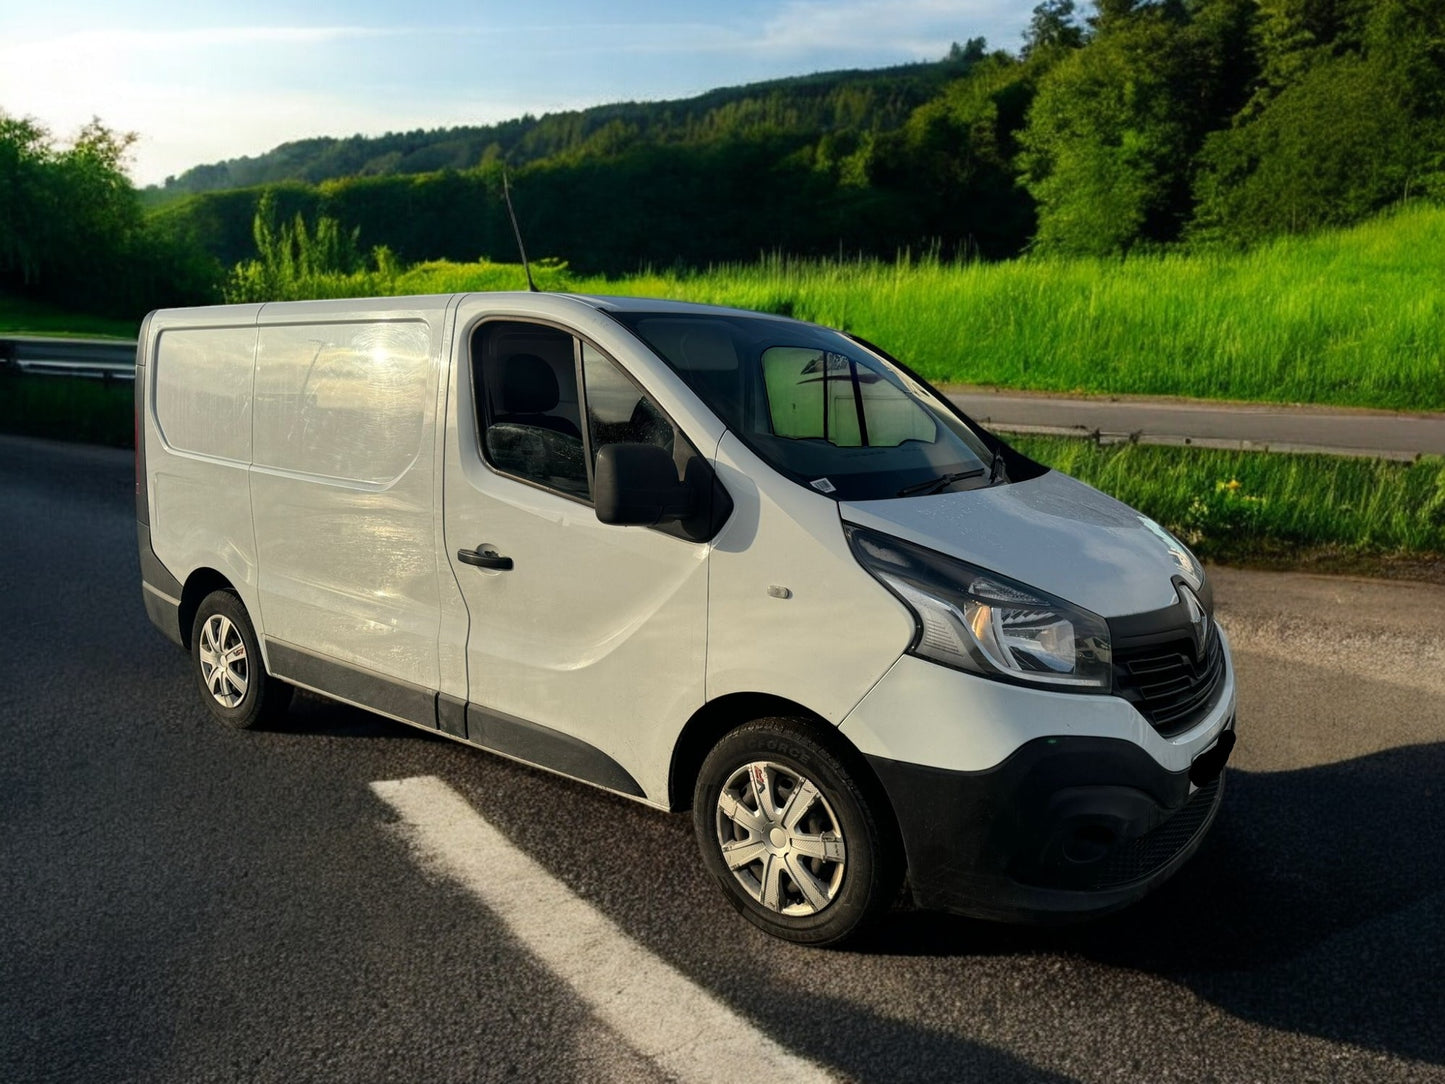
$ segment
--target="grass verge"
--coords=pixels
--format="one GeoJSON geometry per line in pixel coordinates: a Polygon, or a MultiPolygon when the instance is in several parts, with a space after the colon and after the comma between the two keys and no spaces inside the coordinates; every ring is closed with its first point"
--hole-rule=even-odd
{"type": "MultiPolygon", "coordinates": [[[[1119,259],[1025,259],[995,263],[766,260],[694,273],[646,273],[613,280],[575,276],[556,263],[542,269],[541,288],[690,300],[781,313],[849,330],[885,347],[935,382],[1070,392],[1183,396],[1244,401],[1297,402],[1413,410],[1445,409],[1445,210],[1413,205],[1350,229],[1279,239],[1247,252],[1172,252],[1119,259]]],[[[374,273],[307,282],[298,296],[427,293],[526,288],[520,266],[484,262],[473,264],[437,262],[415,266],[390,278],[374,273]]]]}
{"type": "Polygon", "coordinates": [[[1160,521],[1192,546],[1201,557],[1222,563],[1326,571],[1344,571],[1445,580],[1445,457],[1423,457],[1411,463],[1355,458],[1128,444],[1101,445],[1087,439],[1019,435],[1010,442],[1039,461],[1085,481],[1160,521]]]}
{"type": "Polygon", "coordinates": [[[84,337],[111,337],[134,340],[138,332],[139,320],[120,320],[78,313],[0,292],[0,334],[41,335],[84,337]]]}

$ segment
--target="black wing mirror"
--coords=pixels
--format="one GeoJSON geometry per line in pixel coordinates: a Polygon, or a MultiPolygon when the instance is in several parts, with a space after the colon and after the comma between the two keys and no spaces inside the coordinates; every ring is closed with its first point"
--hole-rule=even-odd
{"type": "Polygon", "coordinates": [[[613,525],[653,526],[670,521],[686,519],[694,514],[696,503],[695,488],[678,480],[677,469],[670,453],[657,445],[643,443],[614,443],[603,445],[598,451],[594,476],[596,516],[601,522],[613,525]]]}

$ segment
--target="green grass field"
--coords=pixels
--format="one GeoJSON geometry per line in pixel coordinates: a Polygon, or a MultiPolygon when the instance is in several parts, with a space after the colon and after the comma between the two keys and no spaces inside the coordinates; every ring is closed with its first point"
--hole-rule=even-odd
{"type": "MultiPolygon", "coordinates": [[[[686,274],[643,274],[612,281],[575,275],[553,261],[533,268],[542,289],[680,298],[786,313],[849,329],[880,344],[939,382],[1105,393],[1153,394],[1445,410],[1445,209],[1413,207],[1353,229],[1276,242],[1247,253],[1169,254],[1116,261],[1027,259],[1005,264],[794,262],[777,259],[686,274]]],[[[1222,561],[1312,565],[1320,553],[1340,567],[1377,568],[1380,561],[1421,559],[1445,577],[1445,460],[1425,459],[1412,463],[1127,445],[1102,447],[1087,441],[1032,437],[1015,441],[1029,454],[1112,493],[1170,526],[1207,556],[1222,561]]],[[[68,380],[11,377],[0,390],[0,429],[124,445],[130,438],[129,389],[68,380]]],[[[295,296],[357,296],[524,288],[520,266],[484,262],[423,264],[393,275],[329,276],[295,284],[295,296]]],[[[53,332],[135,334],[129,323],[93,320],[0,299],[0,326],[53,332]]]]}
{"type": "MultiPolygon", "coordinates": [[[[1418,410],[1445,410],[1445,209],[1416,205],[1355,228],[1272,242],[1246,253],[1171,253],[1118,260],[1029,258],[996,264],[900,260],[896,263],[770,260],[694,273],[648,273],[615,280],[581,277],[553,268],[539,274],[541,288],[675,298],[771,311],[845,328],[883,346],[934,381],[1056,391],[1332,404],[1418,410]]],[[[432,263],[415,267],[390,280],[373,275],[316,285],[347,293],[419,293],[526,288],[516,265],[432,263]]]]}

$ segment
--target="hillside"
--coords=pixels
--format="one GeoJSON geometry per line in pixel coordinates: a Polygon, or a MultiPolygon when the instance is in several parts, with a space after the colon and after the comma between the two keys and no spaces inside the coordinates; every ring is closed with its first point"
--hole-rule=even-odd
{"type": "Polygon", "coordinates": [[[93,122],[72,147],[58,146],[43,125],[0,117],[0,218],[0,291],[61,303],[81,292],[115,315],[231,293],[251,262],[275,260],[277,274],[382,271],[430,260],[510,259],[516,248],[500,193],[506,165],[530,253],[567,262],[575,273],[610,275],[756,261],[759,256],[1004,259],[1025,253],[1114,259],[1161,251],[1247,250],[1276,237],[1351,225],[1411,199],[1445,202],[1445,6],[1413,0],[1315,0],[1266,5],[1250,0],[1110,0],[1081,22],[1073,0],[1045,0],[1019,53],[992,52],[977,38],[939,62],[868,72],[836,72],[715,91],[683,101],[617,104],[482,127],[293,143],[258,158],[200,167],[143,200],[119,171],[131,137],[93,122]]]}
{"type": "Polygon", "coordinates": [[[917,106],[935,96],[948,81],[966,73],[971,59],[960,49],[954,55],[941,61],[873,70],[843,70],[715,89],[687,99],[606,104],[582,110],[522,117],[496,124],[344,138],[321,137],[281,144],[265,154],[198,166],[145,191],[153,204],[187,194],[290,182],[318,183],[353,176],[415,175],[443,170],[465,170],[497,157],[516,167],[545,158],[582,154],[616,145],[621,140],[663,144],[692,144],[708,141],[722,132],[739,133],[764,129],[774,133],[803,133],[885,131],[899,127],[917,106]]]}

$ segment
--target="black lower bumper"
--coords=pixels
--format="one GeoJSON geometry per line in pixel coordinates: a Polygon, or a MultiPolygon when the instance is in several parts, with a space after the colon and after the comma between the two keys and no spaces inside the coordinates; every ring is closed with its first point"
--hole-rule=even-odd
{"type": "Polygon", "coordinates": [[[873,757],[868,758],[891,800],[904,843],[913,897],[918,905],[1002,921],[1051,922],[1100,914],[1128,905],[1174,873],[1198,847],[1214,818],[1223,792],[1223,767],[1234,740],[1231,728],[1187,770],[1169,773],[1138,745],[1119,739],[1088,737],[1041,738],[1027,743],[994,769],[977,772],[951,771],[873,757]]]}
{"type": "Polygon", "coordinates": [[[183,587],[160,562],[153,551],[149,526],[146,522],[137,521],[139,560],[142,576],[142,594],[146,612],[152,623],[176,645],[186,647],[184,632],[181,627],[179,601],[183,593],[183,587]]]}

